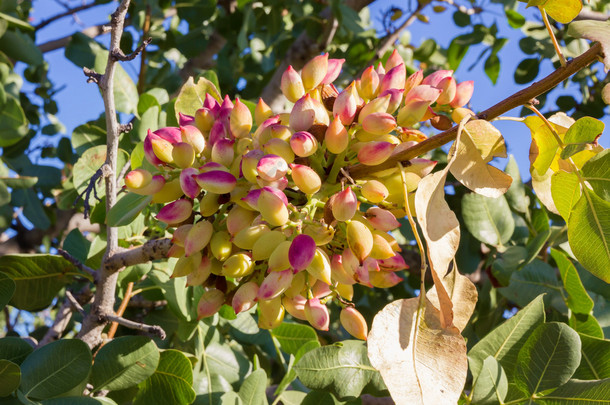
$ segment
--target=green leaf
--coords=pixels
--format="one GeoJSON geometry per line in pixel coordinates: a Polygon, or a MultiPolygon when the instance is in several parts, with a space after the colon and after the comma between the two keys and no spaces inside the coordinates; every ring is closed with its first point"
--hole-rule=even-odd
{"type": "Polygon", "coordinates": [[[498,290],[503,296],[520,306],[524,306],[540,294],[545,293],[544,301],[547,306],[551,305],[565,309],[565,305],[561,293],[560,295],[561,287],[555,275],[554,269],[545,262],[536,259],[518,271],[512,273],[510,280],[509,285],[498,290]]]}
{"type": "Polygon", "coordinates": [[[202,77],[206,79],[212,83],[214,85],[218,92],[220,92],[220,87],[218,77],[215,71],[213,70],[206,70],[201,73],[200,77],[202,77]]]}
{"type": "MultiPolygon", "coordinates": [[[[307,394],[303,392],[299,391],[284,391],[280,396],[282,404],[287,405],[303,405],[303,403],[307,394]]],[[[322,405],[321,403],[317,405],[322,405]]]]}
{"type": "Polygon", "coordinates": [[[11,361],[2,359],[0,362],[0,397],[5,397],[9,395],[13,392],[19,387],[21,376],[21,371],[19,366],[11,361]]]}
{"type": "Polygon", "coordinates": [[[500,61],[498,57],[495,53],[491,53],[485,61],[484,66],[484,70],[486,74],[492,82],[495,85],[499,76],[500,70],[500,61]]]}
{"type": "Polygon", "coordinates": [[[525,23],[525,21],[526,21],[524,16],[518,12],[514,10],[506,8],[505,11],[506,16],[509,24],[512,28],[518,28],[522,27],[525,23]]]}
{"type": "Polygon", "coordinates": [[[4,273],[0,273],[0,310],[4,309],[4,308],[9,302],[13,296],[16,289],[16,284],[8,275],[4,273]]]}
{"type": "Polygon", "coordinates": [[[123,226],[128,225],[134,221],[135,219],[145,207],[149,205],[152,200],[153,195],[140,195],[133,193],[128,193],[120,199],[116,203],[107,214],[107,222],[109,226],[123,226]]]}
{"type": "Polygon", "coordinates": [[[543,297],[541,294],[515,315],[506,321],[484,337],[472,348],[468,354],[469,358],[469,366],[474,378],[478,377],[483,366],[484,360],[489,356],[494,357],[502,366],[510,381],[516,363],[519,351],[528,337],[538,325],[544,322],[545,317],[544,310],[543,297]]]}
{"type": "Polygon", "coordinates": [[[499,403],[503,403],[505,397],[508,391],[508,381],[505,373],[502,367],[494,357],[488,356],[484,361],[481,371],[475,383],[476,389],[473,388],[473,394],[472,398],[475,404],[487,405],[491,405],[499,403]]]}
{"type": "Polygon", "coordinates": [[[579,334],[581,341],[581,345],[582,355],[580,364],[576,371],[572,377],[576,379],[587,380],[596,380],[610,378],[610,341],[581,334],[579,334]]]}
{"type": "Polygon", "coordinates": [[[579,405],[602,404],[610,404],[610,379],[595,381],[587,381],[571,380],[554,391],[544,397],[536,398],[536,403],[547,405],[579,405]]]}
{"type": "Polygon", "coordinates": [[[62,257],[48,254],[17,254],[0,257],[0,270],[14,280],[16,287],[15,294],[9,303],[17,308],[33,312],[48,307],[61,289],[72,281],[72,276],[80,274],[74,266],[62,257]]]}
{"type": "Polygon", "coordinates": [[[551,322],[540,325],[528,338],[519,353],[514,377],[517,386],[520,390],[528,395],[541,392],[558,387],[567,382],[574,373],[581,361],[581,342],[577,333],[564,323],[551,322]]]}
{"type": "Polygon", "coordinates": [[[368,359],[366,346],[360,341],[347,340],[336,344],[318,348],[307,352],[294,367],[298,377],[304,385],[311,389],[329,391],[341,399],[356,398],[372,389],[376,393],[382,392],[386,389],[380,374],[376,369],[372,367],[368,359]]]}
{"type": "Polygon", "coordinates": [[[77,227],[68,234],[64,240],[63,245],[63,249],[69,253],[77,259],[82,263],[84,263],[87,261],[91,243],[79,230],[77,227]]]}
{"type": "Polygon", "coordinates": [[[568,325],[580,334],[600,338],[604,338],[604,333],[596,318],[590,314],[581,314],[572,312],[570,315],[568,325]]]}
{"type": "Polygon", "coordinates": [[[518,212],[523,213],[528,212],[530,202],[529,198],[526,194],[524,185],[521,178],[517,163],[513,155],[510,155],[508,162],[505,168],[505,172],[511,176],[513,180],[510,187],[505,194],[509,206],[518,212]]]}
{"type": "Polygon", "coordinates": [[[10,336],[8,337],[0,338],[0,359],[8,360],[19,365],[21,364],[26,357],[33,351],[33,347],[25,340],[18,337],[10,336]]]}
{"type": "Polygon", "coordinates": [[[296,355],[301,346],[311,341],[317,341],[317,335],[314,329],[308,325],[284,322],[270,332],[279,342],[283,351],[289,354],[296,355]]]}
{"type": "Polygon", "coordinates": [[[74,339],[63,339],[48,344],[38,349],[28,356],[21,366],[22,374],[22,381],[20,389],[26,397],[33,399],[48,399],[66,393],[88,378],[92,361],[92,355],[87,344],[80,340],[74,339]]]}
{"type": "Polygon", "coordinates": [[[23,215],[33,224],[35,228],[45,230],[51,226],[51,223],[46,213],[43,205],[35,190],[30,188],[31,189],[18,189],[13,191],[12,196],[12,201],[13,205],[19,205],[23,206],[23,215]]]}
{"type": "Polygon", "coordinates": [[[510,208],[505,197],[492,198],[474,193],[464,194],[462,201],[462,210],[464,222],[469,232],[481,242],[496,246],[503,245],[509,241],[514,231],[515,224],[510,211],[510,208]]]}
{"type": "Polygon", "coordinates": [[[196,394],[192,387],[193,380],[193,376],[191,363],[183,353],[177,350],[166,350],[160,353],[160,359],[155,373],[139,385],[140,389],[134,401],[134,405],[167,404],[179,405],[184,404],[189,404],[194,401],[196,394]]]}
{"type": "Polygon", "coordinates": [[[0,110],[0,147],[5,147],[13,145],[20,141],[27,133],[28,129],[28,122],[21,106],[15,98],[9,96],[0,110]]]}
{"type": "Polygon", "coordinates": [[[205,353],[207,369],[211,375],[216,374],[222,376],[225,380],[231,384],[235,384],[241,381],[250,370],[251,365],[247,358],[242,354],[231,349],[228,345],[222,345],[215,342],[205,347],[205,353]]]}
{"type": "MultiPolygon", "coordinates": [[[[79,194],[85,191],[94,175],[102,166],[106,160],[106,146],[102,145],[99,145],[86,150],[74,165],[73,176],[73,181],[76,189],[79,194]]],[[[120,148],[118,152],[117,167],[118,168],[116,175],[129,159],[129,154],[120,148]]],[[[104,188],[99,185],[100,183],[96,185],[98,190],[97,195],[100,197],[104,195],[104,188]]],[[[90,202],[94,198],[93,193],[91,193],[90,202]]]]}
{"type": "Polygon", "coordinates": [[[560,23],[565,24],[569,23],[575,18],[576,18],[582,9],[582,0],[547,0],[544,4],[544,8],[548,15],[556,21],[560,23]]]}
{"type": "Polygon", "coordinates": [[[17,177],[0,177],[0,182],[4,183],[8,187],[20,189],[18,188],[30,188],[34,186],[38,181],[38,177],[24,176],[19,176],[17,177]]]}
{"type": "Polygon", "coordinates": [[[34,31],[34,27],[25,21],[22,20],[5,13],[0,13],[0,18],[4,20],[10,24],[10,25],[30,31],[34,31]]]}
{"type": "Polygon", "coordinates": [[[71,141],[72,146],[78,155],[82,155],[87,150],[95,146],[105,145],[107,135],[105,130],[93,124],[84,124],[75,128],[72,134],[71,141]]]}
{"type": "Polygon", "coordinates": [[[551,255],[555,261],[560,272],[564,287],[568,294],[567,303],[568,307],[574,312],[584,314],[590,313],[593,309],[594,303],[593,301],[586,291],[581,281],[576,269],[570,260],[561,252],[555,249],[551,249],[551,255]]]}
{"type": "Polygon", "coordinates": [[[610,149],[606,149],[586,162],[582,169],[582,174],[597,194],[606,201],[610,201],[610,149]]]}
{"type": "Polygon", "coordinates": [[[526,84],[532,81],[537,77],[539,70],[540,60],[537,58],[528,58],[521,61],[517,67],[514,74],[514,79],[517,84],[526,84]]]}
{"type": "Polygon", "coordinates": [[[118,405],[115,401],[109,398],[105,397],[82,397],[62,397],[50,399],[42,401],[42,405],[64,405],[68,404],[73,405],[118,405]]]}
{"type": "Polygon", "coordinates": [[[208,93],[217,100],[221,102],[221,96],[213,83],[205,78],[199,78],[196,84],[191,76],[182,87],[178,96],[175,102],[175,107],[176,117],[178,117],[178,113],[181,113],[193,116],[197,110],[202,106],[206,93],[208,93]]]}
{"type": "Polygon", "coordinates": [[[575,38],[584,38],[593,41],[601,42],[604,57],[603,61],[606,69],[610,69],[610,25],[605,21],[582,20],[584,21],[576,21],[571,23],[568,27],[568,35],[575,38]]]}
{"type": "Polygon", "coordinates": [[[243,401],[242,400],[238,394],[232,391],[229,391],[224,394],[221,398],[221,405],[243,405],[243,401]]]}
{"type": "Polygon", "coordinates": [[[267,376],[264,369],[258,369],[249,375],[244,381],[239,391],[239,396],[245,405],[266,405],[268,404],[266,396],[267,376]]]}
{"type": "Polygon", "coordinates": [[[289,363],[286,372],[284,376],[276,388],[275,395],[279,395],[279,393],[283,391],[295,380],[297,376],[294,368],[294,364],[298,363],[303,356],[303,355],[312,350],[321,347],[320,343],[316,340],[317,341],[310,341],[301,346],[295,355],[291,355],[289,363]]]}
{"type": "Polygon", "coordinates": [[[563,139],[565,146],[560,155],[561,159],[566,159],[575,154],[585,149],[587,145],[595,141],[602,133],[604,129],[604,123],[591,117],[584,117],[577,120],[568,130],[563,139]]]}
{"type": "Polygon", "coordinates": [[[153,107],[160,107],[160,103],[154,95],[146,93],[142,93],[139,97],[137,108],[138,113],[140,116],[149,109],[153,107]]]}
{"type": "Polygon", "coordinates": [[[9,204],[11,200],[11,196],[6,185],[5,186],[4,182],[0,181],[0,206],[5,206],[9,204]]]}
{"type": "Polygon", "coordinates": [[[578,201],[575,205],[568,221],[568,239],[573,253],[580,263],[592,274],[610,284],[610,202],[603,200],[595,193],[587,191],[578,201]]]}
{"type": "Polygon", "coordinates": [[[138,384],[152,375],[155,371],[159,362],[160,354],[154,342],[149,338],[142,336],[124,336],[115,339],[103,346],[96,355],[90,382],[96,390],[120,390],[129,388],[138,384]]]}
{"type": "Polygon", "coordinates": [[[581,190],[578,176],[574,173],[560,171],[553,174],[551,180],[551,194],[555,205],[561,216],[567,222],[574,206],[581,196],[581,190]]]}
{"type": "Polygon", "coordinates": [[[0,39],[0,50],[6,54],[9,58],[24,62],[30,65],[41,65],[43,62],[43,54],[33,41],[32,37],[19,31],[7,30],[0,39]]]}

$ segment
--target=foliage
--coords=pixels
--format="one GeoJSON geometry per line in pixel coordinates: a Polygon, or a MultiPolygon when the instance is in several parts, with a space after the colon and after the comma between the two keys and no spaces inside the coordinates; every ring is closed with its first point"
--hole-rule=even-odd
{"type": "MultiPolygon", "coordinates": [[[[517,85],[537,80],[540,64],[550,60],[558,71],[528,87],[529,98],[509,97],[491,114],[475,115],[465,107],[472,93],[472,82],[458,83],[452,75],[469,52],[478,51],[484,74],[495,84],[502,73],[502,50],[507,43],[484,7],[470,2],[422,2],[384,12],[382,36],[369,28],[368,1],[151,1],[121,1],[112,24],[111,52],[86,30],[60,42],[66,57],[99,86],[106,106],[115,105],[117,111],[76,127],[70,137],[48,138],[65,130],[56,117],[58,107],[43,52],[51,45],[35,45],[44,24],[30,25],[31,1],[0,3],[0,230],[0,307],[5,315],[0,343],[0,404],[123,403],[227,404],[368,403],[371,396],[392,397],[396,403],[541,404],[610,403],[610,286],[610,153],[596,142],[604,130],[603,90],[608,80],[592,62],[603,55],[608,69],[608,23],[594,20],[608,10],[607,1],[528,0],[528,12],[515,0],[497,1],[509,25],[522,31],[519,47],[526,55],[513,74],[517,85]],[[524,183],[512,156],[504,167],[505,140],[490,120],[522,105],[520,124],[531,130],[530,183],[524,183]],[[404,29],[416,20],[423,21],[449,11],[461,32],[443,49],[439,34],[414,47],[404,29]],[[121,65],[136,48],[137,81],[121,65]],[[557,109],[545,91],[565,81],[577,91],[552,90],[557,109]],[[25,331],[24,316],[35,319],[32,327],[25,331]],[[137,47],[150,36],[152,46],[137,47]],[[124,33],[117,23],[127,17],[124,33]]],[[[82,5],[82,10],[108,3],[100,0],[82,5]]]]}

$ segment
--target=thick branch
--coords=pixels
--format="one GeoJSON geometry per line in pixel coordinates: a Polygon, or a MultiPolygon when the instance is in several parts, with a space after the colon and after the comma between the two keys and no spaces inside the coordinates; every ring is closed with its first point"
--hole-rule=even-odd
{"type": "MultiPolygon", "coordinates": [[[[564,80],[594,62],[602,53],[602,46],[598,43],[594,43],[590,49],[578,57],[572,60],[564,67],[559,68],[549,75],[541,80],[501,101],[478,115],[478,119],[491,120],[515,108],[526,104],[532,99],[552,89],[564,80]]],[[[457,125],[453,128],[431,137],[407,149],[393,155],[382,164],[375,166],[366,166],[359,163],[348,168],[348,172],[352,178],[362,178],[379,171],[395,167],[398,162],[404,162],[433,150],[454,140],[457,134],[457,125]]]]}
{"type": "Polygon", "coordinates": [[[100,3],[93,2],[93,3],[86,4],[69,9],[64,12],[60,13],[40,22],[40,23],[34,26],[35,30],[38,30],[62,18],[73,15],[77,12],[91,8],[100,5],[100,3]]]}
{"type": "MultiPolygon", "coordinates": [[[[106,161],[103,166],[106,192],[106,212],[107,214],[116,202],[117,190],[115,176],[117,172],[118,146],[120,131],[114,97],[114,78],[117,62],[116,55],[120,50],[120,41],[130,0],[122,0],[116,10],[111,17],[111,35],[108,58],[105,71],[98,83],[105,107],[107,138],[106,161]]],[[[84,320],[81,331],[78,336],[91,347],[97,346],[101,341],[101,334],[107,320],[106,315],[112,314],[113,310],[118,273],[114,271],[107,271],[105,263],[118,251],[118,228],[107,226],[106,230],[107,238],[107,245],[103,260],[93,304],[90,312],[84,320]]]]}
{"type": "Polygon", "coordinates": [[[167,258],[167,254],[171,245],[171,240],[166,238],[160,239],[151,240],[140,246],[135,248],[115,253],[114,255],[104,262],[104,270],[108,272],[116,272],[125,267],[137,264],[146,263],[150,261],[167,258]]]}

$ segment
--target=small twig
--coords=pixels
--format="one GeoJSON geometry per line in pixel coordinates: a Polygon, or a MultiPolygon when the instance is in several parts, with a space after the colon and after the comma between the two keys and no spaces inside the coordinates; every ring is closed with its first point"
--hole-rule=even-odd
{"type": "Polygon", "coordinates": [[[120,48],[115,49],[112,53],[113,59],[117,61],[130,61],[136,58],[139,54],[143,52],[147,45],[148,45],[153,41],[150,37],[143,40],[142,44],[137,47],[135,51],[128,55],[125,55],[120,48]]]}
{"type": "Polygon", "coordinates": [[[78,311],[84,318],[86,314],[86,313],[83,308],[80,304],[71,293],[70,291],[66,290],[65,294],[67,299],[74,310],[78,311]]]}
{"type": "Polygon", "coordinates": [[[58,253],[67,260],[74,265],[79,269],[89,274],[93,277],[94,281],[96,281],[98,276],[97,271],[86,265],[66,251],[62,249],[58,249],[58,253]]]}
{"type": "Polygon", "coordinates": [[[132,321],[116,315],[105,315],[103,316],[107,321],[119,324],[127,328],[132,329],[139,330],[151,334],[158,336],[162,339],[166,339],[166,333],[163,328],[157,325],[149,325],[132,321]]]}
{"type": "MultiPolygon", "coordinates": [[[[72,317],[72,304],[66,295],[66,298],[57,311],[53,323],[39,342],[37,347],[41,347],[60,338],[69,324],[72,317]]],[[[79,303],[86,304],[92,299],[92,293],[88,285],[77,293],[77,297],[75,297],[79,303]]]]}
{"type": "Polygon", "coordinates": [[[85,67],[83,67],[83,71],[85,75],[86,77],[87,75],[87,83],[95,83],[99,85],[103,77],[103,75],[94,71],[95,70],[85,67]]]}
{"type": "Polygon", "coordinates": [[[73,204],[74,207],[82,198],[84,205],[84,219],[88,219],[91,208],[89,202],[90,197],[92,192],[96,201],[101,201],[97,194],[96,183],[104,174],[103,166],[102,168],[98,169],[92,177],[88,185],[84,191],[78,195],[73,204]]]}
{"type": "Polygon", "coordinates": [[[51,17],[47,19],[42,21],[38,24],[33,27],[36,31],[52,23],[53,22],[65,17],[75,14],[77,12],[91,8],[100,4],[96,2],[91,2],[93,3],[86,4],[66,10],[66,11],[51,17]]]}
{"type": "Polygon", "coordinates": [[[128,303],[128,307],[137,308],[152,309],[162,307],[168,304],[167,300],[163,300],[153,301],[147,300],[136,294],[139,292],[137,291],[132,292],[132,297],[128,303]]]}
{"type": "Polygon", "coordinates": [[[6,332],[8,333],[13,331],[13,325],[11,322],[10,318],[10,314],[9,307],[7,306],[5,306],[3,310],[5,317],[6,332]]]}
{"type": "MultiPolygon", "coordinates": [[[[129,282],[127,286],[123,299],[117,311],[116,312],[117,316],[122,317],[124,313],[131,298],[134,284],[133,282],[129,282]]],[[[108,339],[112,339],[116,333],[118,326],[118,322],[113,322],[110,327],[108,333],[107,332],[108,339]]]]}
{"type": "Polygon", "coordinates": [[[125,133],[130,132],[133,128],[133,124],[130,122],[126,124],[119,124],[118,129],[120,133],[125,133]]]}
{"type": "Polygon", "coordinates": [[[117,178],[117,188],[119,187],[119,183],[125,176],[127,172],[131,166],[131,164],[130,160],[128,160],[123,167],[120,172],[118,177],[117,178]]]}
{"type": "Polygon", "coordinates": [[[548,18],[547,14],[543,6],[538,6],[539,9],[548,32],[551,39],[556,52],[560,60],[561,66],[564,67],[566,66],[567,62],[560,48],[560,46],[550,24],[548,18]]]}

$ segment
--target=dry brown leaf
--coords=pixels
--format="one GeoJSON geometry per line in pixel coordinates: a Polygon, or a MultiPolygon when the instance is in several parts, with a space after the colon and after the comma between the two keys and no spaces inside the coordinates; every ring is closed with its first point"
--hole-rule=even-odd
{"type": "Polygon", "coordinates": [[[393,301],[375,316],[368,339],[368,355],[372,365],[379,370],[392,397],[397,404],[423,405],[456,404],[463,389],[467,373],[466,343],[456,327],[442,328],[440,322],[440,312],[427,300],[424,308],[418,312],[419,297],[393,301]]]}
{"type": "Polygon", "coordinates": [[[504,194],[510,186],[512,182],[512,178],[508,175],[495,167],[488,165],[484,159],[480,154],[467,129],[465,129],[457,146],[457,154],[455,160],[451,166],[450,170],[457,180],[474,192],[492,198],[496,198],[504,194]]]}
{"type": "Polygon", "coordinates": [[[495,157],[507,157],[504,139],[499,130],[494,127],[490,122],[483,120],[474,120],[468,122],[465,127],[470,135],[472,140],[480,154],[484,162],[489,162],[495,157]]]}
{"type": "MultiPolygon", "coordinates": [[[[459,223],[456,216],[450,208],[445,200],[444,186],[447,173],[447,169],[425,176],[420,182],[415,197],[415,208],[420,226],[427,245],[427,253],[435,284],[439,286],[439,290],[444,290],[441,280],[447,272],[450,264],[456,254],[459,244],[460,234],[459,223]]],[[[447,293],[441,291],[439,295],[441,304],[440,309],[442,315],[443,325],[450,325],[453,317],[451,301],[447,293]]]]}
{"type": "MultiPolygon", "coordinates": [[[[476,286],[465,276],[459,273],[455,267],[452,271],[443,278],[442,282],[445,288],[444,293],[449,295],[453,305],[453,325],[461,331],[466,327],[471,316],[475,308],[478,296],[476,286]]],[[[429,300],[436,308],[440,308],[439,297],[435,286],[426,293],[426,296],[429,300]]]]}

